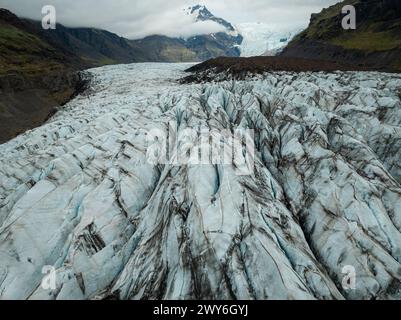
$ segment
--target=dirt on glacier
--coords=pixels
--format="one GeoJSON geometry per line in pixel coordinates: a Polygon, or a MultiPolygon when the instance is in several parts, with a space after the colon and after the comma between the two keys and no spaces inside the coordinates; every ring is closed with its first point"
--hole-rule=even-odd
{"type": "Polygon", "coordinates": [[[166,64],[146,63],[104,67],[90,70],[92,81],[89,93],[77,96],[45,124],[21,135],[0,147],[0,299],[401,299],[401,75],[371,72],[268,72],[240,81],[232,80],[228,75],[219,82],[178,84],[190,64],[166,64]],[[251,174],[237,175],[236,164],[199,164],[149,163],[146,140],[149,132],[156,129],[167,134],[170,123],[176,124],[175,135],[180,137],[175,156],[186,153],[199,137],[187,134],[188,130],[203,128],[216,132],[241,128],[254,130],[254,166],[251,174]],[[54,286],[43,286],[44,272],[54,267],[54,286]]]}
{"type": "Polygon", "coordinates": [[[185,83],[208,81],[213,81],[220,76],[228,75],[232,78],[238,80],[243,80],[252,75],[262,74],[266,72],[282,71],[293,72],[324,72],[347,71],[384,71],[391,72],[385,65],[372,65],[352,63],[348,63],[344,61],[336,61],[277,56],[257,56],[255,57],[220,57],[208,60],[202,63],[193,66],[187,69],[191,74],[183,78],[180,82],[185,83]]]}

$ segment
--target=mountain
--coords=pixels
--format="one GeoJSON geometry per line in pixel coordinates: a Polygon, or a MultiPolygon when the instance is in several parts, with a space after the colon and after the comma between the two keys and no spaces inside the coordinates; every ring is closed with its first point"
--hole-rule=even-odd
{"type": "Polygon", "coordinates": [[[219,56],[230,56],[235,57],[240,56],[239,46],[242,41],[242,37],[235,29],[232,24],[221,18],[215,16],[204,6],[196,5],[185,10],[183,14],[192,16],[193,23],[208,21],[212,21],[222,26],[224,31],[215,33],[198,35],[186,38],[170,37],[162,35],[153,35],[137,40],[128,40],[129,45],[134,53],[135,59],[141,61],[164,62],[194,62],[207,60],[219,56]]]}
{"type": "MultiPolygon", "coordinates": [[[[197,35],[186,38],[177,38],[160,35],[153,35],[137,40],[130,40],[107,31],[93,28],[71,28],[58,24],[56,30],[42,30],[40,22],[27,19],[20,19],[11,14],[14,20],[19,20],[17,27],[23,27],[24,31],[35,36],[49,47],[53,48],[53,52],[59,55],[58,61],[78,69],[109,64],[153,61],[154,62],[181,62],[202,61],[221,56],[235,57],[266,54],[273,55],[279,52],[282,47],[286,45],[296,32],[272,32],[267,24],[248,23],[236,26],[225,20],[212,14],[205,6],[196,5],[186,9],[184,13],[193,17],[193,23],[209,21],[213,22],[221,26],[224,31],[208,34],[197,35]]],[[[15,63],[10,63],[3,61],[2,65],[15,66],[15,63]]],[[[38,52],[38,61],[46,56],[38,52]]],[[[3,35],[8,30],[4,29],[3,35]]]]}
{"type": "Polygon", "coordinates": [[[240,56],[241,53],[239,47],[243,40],[243,37],[237,31],[232,24],[221,18],[214,16],[205,6],[198,5],[188,8],[187,13],[194,17],[194,22],[205,21],[212,21],[220,25],[224,28],[224,32],[220,32],[204,35],[194,36],[186,39],[186,46],[197,54],[198,60],[202,61],[221,56],[229,56],[233,57],[240,56]]]}
{"type": "MultiPolygon", "coordinates": [[[[219,56],[240,56],[238,46],[242,41],[242,36],[236,32],[233,25],[221,18],[216,17],[204,6],[189,7],[186,13],[193,16],[194,23],[201,21],[212,21],[221,25],[226,30],[222,32],[194,36],[186,39],[169,37],[161,35],[153,35],[137,40],[130,40],[107,31],[93,28],[69,28],[57,23],[56,30],[42,30],[40,22],[26,19],[20,19],[6,10],[2,9],[3,15],[7,12],[19,23],[17,27],[23,27],[24,31],[32,34],[64,57],[58,60],[78,68],[103,65],[108,64],[152,61],[157,62],[200,61],[219,56]]],[[[1,31],[6,34],[8,29],[1,31]]],[[[5,62],[1,65],[11,65],[5,62]]]]}
{"type": "Polygon", "coordinates": [[[226,28],[224,32],[217,33],[210,35],[203,35],[191,38],[187,40],[191,49],[195,49],[202,61],[220,56],[233,57],[239,56],[244,57],[259,56],[263,55],[270,56],[277,55],[292,39],[296,35],[302,31],[302,29],[296,29],[287,31],[275,30],[268,24],[258,22],[242,23],[234,25],[224,19],[216,17],[204,6],[200,5],[187,8],[187,14],[194,16],[194,21],[212,21],[217,23],[226,28]],[[206,46],[204,39],[212,40],[219,49],[203,54],[199,54],[206,46]]]}
{"type": "Polygon", "coordinates": [[[88,66],[83,60],[72,52],[49,42],[36,32],[31,22],[20,19],[7,10],[0,9],[0,124],[0,143],[4,142],[18,134],[39,125],[48,118],[50,114],[54,113],[54,107],[64,103],[82,87],[83,79],[74,71],[88,66]]]}
{"type": "Polygon", "coordinates": [[[135,48],[136,51],[141,53],[141,60],[151,62],[191,62],[199,60],[195,52],[187,48],[185,40],[178,38],[173,38],[161,35],[152,35],[139,40],[130,40],[129,42],[131,47],[135,48]]]}
{"type": "Polygon", "coordinates": [[[285,57],[295,57],[331,60],[341,60],[361,65],[366,65],[391,71],[401,71],[401,2],[397,0],[347,0],[325,9],[318,14],[313,14],[310,21],[309,27],[295,38],[281,54],[285,57]],[[348,4],[355,5],[357,24],[356,30],[343,30],[341,23],[344,16],[341,11],[342,7],[348,4]]]}
{"type": "Polygon", "coordinates": [[[58,23],[56,30],[43,30],[37,22],[32,21],[32,26],[39,35],[48,42],[69,52],[76,55],[83,61],[85,66],[100,66],[108,64],[124,63],[137,62],[146,60],[146,54],[141,52],[139,48],[135,48],[131,46],[130,41],[113,33],[103,30],[91,28],[68,28],[58,23]]]}
{"type": "Polygon", "coordinates": [[[63,50],[51,44],[38,33],[34,24],[27,20],[20,19],[10,12],[4,9],[0,9],[0,73],[19,72],[31,73],[40,72],[46,69],[56,70],[63,69],[67,66],[71,67],[76,66],[80,66],[84,63],[71,52],[63,50]]]}
{"type": "Polygon", "coordinates": [[[203,5],[194,5],[196,6],[189,7],[187,11],[187,14],[193,15],[195,17],[195,21],[212,21],[223,26],[228,32],[233,32],[233,34],[236,34],[236,31],[233,25],[227,21],[221,18],[215,16],[203,5]]]}

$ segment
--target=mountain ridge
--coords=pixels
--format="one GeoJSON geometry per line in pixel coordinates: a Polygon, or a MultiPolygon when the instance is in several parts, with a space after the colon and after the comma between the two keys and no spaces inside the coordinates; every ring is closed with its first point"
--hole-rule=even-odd
{"type": "Polygon", "coordinates": [[[5,22],[12,20],[16,28],[22,28],[29,33],[33,34],[57,49],[66,52],[71,57],[77,58],[73,64],[79,69],[100,66],[108,64],[140,62],[197,62],[220,56],[240,56],[238,46],[242,41],[242,36],[236,32],[232,24],[221,18],[214,16],[206,7],[194,6],[191,10],[193,15],[196,9],[200,10],[194,21],[204,21],[209,20],[221,24],[227,31],[193,36],[186,39],[155,34],[147,36],[141,39],[131,40],[102,29],[81,27],[71,28],[58,23],[55,30],[42,30],[40,22],[23,18],[19,18],[4,8],[2,17],[5,22]],[[8,20],[4,20],[5,15],[8,20]]]}
{"type": "Polygon", "coordinates": [[[285,57],[311,58],[329,60],[340,60],[373,67],[385,67],[389,69],[401,71],[401,2],[394,0],[346,0],[324,9],[318,14],[312,14],[309,27],[295,38],[284,50],[281,55],[285,57]],[[344,30],[340,24],[344,16],[340,10],[346,5],[355,5],[357,25],[355,30],[344,30]]]}
{"type": "Polygon", "coordinates": [[[202,5],[195,5],[193,6],[188,8],[188,12],[192,15],[196,15],[196,21],[212,21],[217,23],[225,27],[227,30],[235,32],[236,31],[234,26],[229,22],[222,18],[214,16],[207,8],[206,6],[202,5]]]}
{"type": "Polygon", "coordinates": [[[55,106],[63,104],[83,88],[86,81],[82,75],[75,72],[86,67],[85,62],[70,51],[49,42],[38,34],[32,27],[32,23],[28,20],[19,19],[17,16],[6,10],[0,8],[0,124],[0,144],[27,130],[42,124],[49,116],[55,112],[55,106]]]}

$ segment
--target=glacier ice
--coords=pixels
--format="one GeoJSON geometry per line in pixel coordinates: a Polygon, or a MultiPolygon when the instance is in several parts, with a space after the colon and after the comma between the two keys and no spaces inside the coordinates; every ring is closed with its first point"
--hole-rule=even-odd
{"type": "Polygon", "coordinates": [[[274,56],[281,52],[295,36],[303,30],[303,28],[296,28],[292,30],[282,31],[268,24],[259,22],[256,23],[252,22],[248,23],[240,23],[235,26],[239,33],[243,37],[243,41],[239,46],[241,53],[241,57],[249,57],[265,55],[266,56],[274,56]]]}
{"type": "Polygon", "coordinates": [[[241,81],[226,81],[198,84],[178,84],[188,64],[156,64],[147,63],[104,67],[89,70],[93,78],[90,90],[71,101],[45,124],[21,135],[0,147],[0,299],[372,299],[401,299],[401,75],[370,72],[301,73],[275,72],[241,81]],[[205,164],[199,165],[150,164],[146,157],[146,134],[153,129],[165,130],[171,121],[177,123],[177,131],[205,126],[213,130],[246,128],[254,130],[255,156],[253,174],[237,176],[234,165],[205,164]],[[42,286],[43,266],[53,266],[56,271],[56,286],[48,290],[42,286]],[[355,289],[343,288],[344,270],[348,265],[355,270],[355,289]]]}

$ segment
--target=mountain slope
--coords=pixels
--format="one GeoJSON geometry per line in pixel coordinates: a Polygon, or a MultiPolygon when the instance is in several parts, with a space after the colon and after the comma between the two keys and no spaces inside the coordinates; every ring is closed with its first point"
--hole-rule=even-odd
{"type": "Polygon", "coordinates": [[[196,21],[212,21],[223,26],[227,31],[235,33],[235,29],[233,25],[227,21],[219,17],[214,16],[205,6],[201,5],[194,5],[196,6],[189,7],[188,10],[188,14],[190,14],[194,16],[196,21]]]}
{"type": "Polygon", "coordinates": [[[165,36],[157,35],[149,36],[139,40],[133,40],[129,41],[131,47],[135,48],[135,52],[139,54],[139,59],[137,54],[137,59],[142,61],[165,62],[191,62],[199,60],[197,53],[189,49],[186,44],[185,40],[177,38],[173,38],[165,36]]]}
{"type": "Polygon", "coordinates": [[[319,14],[312,15],[309,27],[294,39],[282,53],[283,57],[296,57],[332,60],[342,60],[358,64],[376,66],[383,69],[401,71],[401,2],[397,0],[347,0],[325,9],[319,14]],[[340,24],[344,16],[341,12],[342,7],[347,4],[355,5],[356,10],[357,26],[356,30],[344,30],[340,24]]]}
{"type": "Polygon", "coordinates": [[[18,134],[43,123],[54,111],[54,107],[65,102],[83,86],[82,78],[75,71],[87,66],[84,61],[74,54],[49,42],[33,30],[32,25],[29,21],[19,19],[9,11],[0,9],[0,124],[0,143],[4,142],[18,134]]]}
{"type": "Polygon", "coordinates": [[[143,58],[140,53],[132,48],[128,40],[117,35],[104,30],[89,28],[68,28],[58,24],[56,30],[42,30],[36,22],[31,22],[38,28],[37,32],[47,41],[64,49],[74,53],[89,66],[99,66],[107,64],[124,63],[139,61],[143,58]]]}
{"type": "Polygon", "coordinates": [[[64,52],[51,44],[34,31],[30,22],[20,19],[10,12],[0,8],[0,74],[12,72],[24,72],[31,73],[40,72],[45,69],[49,69],[53,70],[62,69],[66,66],[72,67],[80,65],[82,62],[76,57],[68,52],[64,52]]]}

